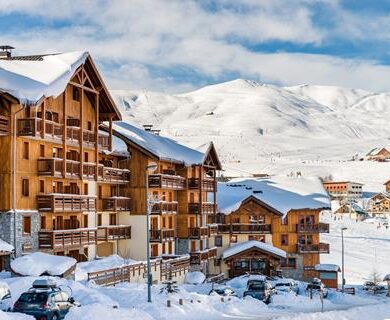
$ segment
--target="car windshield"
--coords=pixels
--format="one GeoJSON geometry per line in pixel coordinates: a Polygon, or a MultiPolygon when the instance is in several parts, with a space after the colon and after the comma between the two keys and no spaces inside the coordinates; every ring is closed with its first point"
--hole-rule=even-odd
{"type": "Polygon", "coordinates": [[[30,293],[24,293],[20,296],[19,300],[20,302],[29,303],[41,303],[46,302],[48,297],[46,293],[36,293],[32,292],[30,293]]]}
{"type": "Polygon", "coordinates": [[[320,290],[320,286],[318,285],[313,284],[309,284],[308,287],[308,289],[311,289],[320,290]]]}
{"type": "Polygon", "coordinates": [[[277,287],[286,286],[290,286],[290,283],[278,283],[274,285],[277,287]]]}
{"type": "Polygon", "coordinates": [[[260,290],[264,290],[265,288],[265,284],[263,283],[253,283],[249,285],[248,289],[251,290],[259,291],[260,290]]]}

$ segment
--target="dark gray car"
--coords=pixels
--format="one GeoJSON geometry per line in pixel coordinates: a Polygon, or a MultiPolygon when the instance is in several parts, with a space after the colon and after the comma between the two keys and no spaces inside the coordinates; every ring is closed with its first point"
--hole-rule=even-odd
{"type": "Polygon", "coordinates": [[[255,279],[257,280],[248,280],[247,284],[247,288],[243,296],[250,296],[254,298],[262,301],[267,304],[271,303],[271,298],[274,293],[272,286],[268,281],[264,280],[259,280],[255,279]]]}

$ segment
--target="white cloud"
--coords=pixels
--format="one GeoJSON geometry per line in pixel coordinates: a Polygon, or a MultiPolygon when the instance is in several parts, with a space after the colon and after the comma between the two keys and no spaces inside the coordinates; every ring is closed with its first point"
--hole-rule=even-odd
{"type": "MultiPolygon", "coordinates": [[[[263,53],[250,49],[249,45],[257,45],[273,40],[318,46],[329,39],[332,30],[316,26],[313,21],[313,4],[326,4],[334,14],[334,32],[339,37],[350,35],[351,39],[362,39],[365,35],[363,27],[355,15],[342,9],[337,0],[298,0],[294,1],[280,0],[220,0],[215,11],[206,10],[205,6],[213,2],[204,0],[201,7],[200,2],[191,0],[111,0],[86,1],[50,0],[14,0],[0,3],[0,13],[19,12],[42,18],[44,22],[60,20],[64,25],[61,29],[54,29],[50,23],[24,30],[13,29],[3,30],[2,41],[16,46],[19,54],[76,50],[89,50],[102,67],[109,84],[115,88],[146,88],[171,91],[185,91],[193,88],[193,79],[174,79],[169,74],[156,76],[149,68],[166,70],[184,67],[198,73],[200,77],[218,80],[228,73],[238,74],[243,77],[289,85],[305,83],[329,84],[378,90],[385,90],[389,87],[386,82],[390,75],[388,66],[379,65],[372,61],[343,59],[330,56],[286,53],[263,53]]],[[[375,21],[367,21],[367,29],[378,32],[382,28],[388,31],[388,17],[384,16],[375,21]]]]}

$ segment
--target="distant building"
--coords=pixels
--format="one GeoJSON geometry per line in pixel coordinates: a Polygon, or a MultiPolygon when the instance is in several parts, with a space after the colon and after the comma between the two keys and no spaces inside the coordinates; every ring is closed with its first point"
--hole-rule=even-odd
{"type": "Polygon", "coordinates": [[[325,182],[323,183],[324,187],[328,192],[332,199],[336,199],[340,200],[347,199],[355,199],[362,198],[363,194],[363,189],[362,191],[363,184],[349,181],[342,181],[338,182],[330,181],[329,182],[325,182]]]}
{"type": "Polygon", "coordinates": [[[378,147],[380,148],[376,148],[372,149],[367,155],[366,154],[367,160],[380,161],[386,161],[390,159],[390,153],[387,149],[383,147],[378,147]]]}
{"type": "Polygon", "coordinates": [[[384,183],[386,192],[390,192],[390,180],[388,180],[388,181],[384,183]]]}
{"type": "Polygon", "coordinates": [[[384,216],[390,215],[390,193],[388,192],[382,192],[375,195],[369,199],[368,204],[368,210],[371,215],[375,216],[379,215],[380,216],[386,215],[384,216]]]}
{"type": "Polygon", "coordinates": [[[338,209],[333,212],[336,214],[342,215],[346,215],[348,216],[352,219],[362,220],[366,218],[368,214],[367,213],[364,209],[357,204],[355,203],[351,203],[353,204],[345,204],[341,205],[338,209]]]}

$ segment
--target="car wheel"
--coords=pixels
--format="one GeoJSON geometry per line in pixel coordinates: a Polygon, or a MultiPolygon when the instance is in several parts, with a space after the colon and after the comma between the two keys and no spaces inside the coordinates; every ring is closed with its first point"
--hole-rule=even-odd
{"type": "Polygon", "coordinates": [[[57,314],[53,314],[53,317],[52,315],[51,320],[58,320],[59,318],[57,314]]]}

